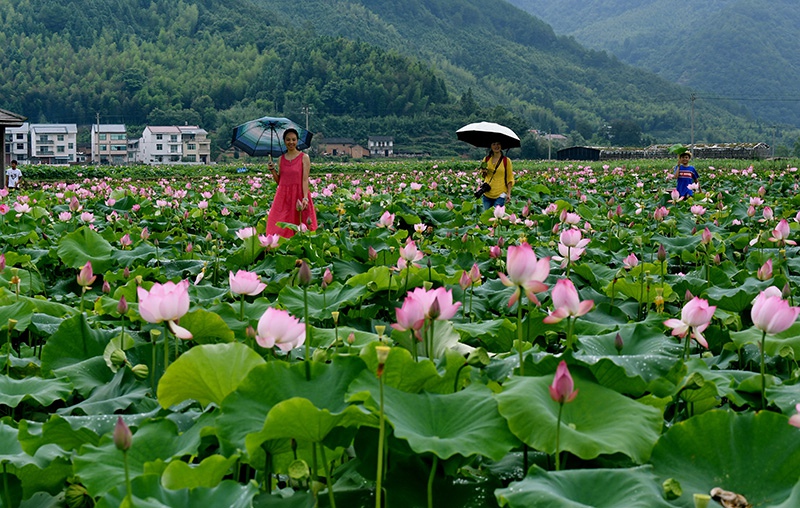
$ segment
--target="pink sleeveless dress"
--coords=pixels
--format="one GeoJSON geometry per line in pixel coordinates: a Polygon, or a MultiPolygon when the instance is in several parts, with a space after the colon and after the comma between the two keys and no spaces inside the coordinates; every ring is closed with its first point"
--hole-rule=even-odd
{"type": "Polygon", "coordinates": [[[290,161],[283,154],[279,161],[280,179],[272,205],[268,215],[266,235],[275,234],[288,238],[294,235],[294,230],[279,227],[276,223],[281,222],[297,224],[303,223],[312,231],[317,229],[317,219],[314,205],[310,197],[308,207],[301,212],[297,211],[297,201],[303,199],[302,186],[303,168],[302,163],[304,154],[300,154],[290,161]]]}

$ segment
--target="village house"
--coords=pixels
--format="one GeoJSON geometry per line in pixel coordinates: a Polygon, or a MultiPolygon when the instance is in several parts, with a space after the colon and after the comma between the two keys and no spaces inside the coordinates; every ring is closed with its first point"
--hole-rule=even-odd
{"type": "Polygon", "coordinates": [[[115,165],[122,165],[128,163],[128,142],[125,124],[98,124],[92,125],[90,134],[91,142],[91,160],[96,163],[115,165]]]}
{"type": "Polygon", "coordinates": [[[369,136],[368,143],[369,155],[377,157],[392,157],[394,154],[394,138],[390,136],[369,136]]]}
{"type": "Polygon", "coordinates": [[[326,138],[320,141],[320,150],[324,155],[337,156],[347,156],[353,158],[361,158],[368,155],[367,150],[363,147],[355,143],[354,139],[350,138],[326,138]]]}

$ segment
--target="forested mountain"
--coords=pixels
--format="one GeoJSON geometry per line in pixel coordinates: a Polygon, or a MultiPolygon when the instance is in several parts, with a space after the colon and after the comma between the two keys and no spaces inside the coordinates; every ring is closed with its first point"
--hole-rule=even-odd
{"type": "Polygon", "coordinates": [[[623,61],[655,72],[673,82],[690,86],[698,91],[697,102],[724,97],[735,98],[752,113],[766,122],[785,123],[800,127],[800,96],[797,85],[800,80],[800,38],[796,35],[800,22],[800,10],[795,0],[717,0],[709,1],[675,0],[607,0],[592,2],[581,0],[508,0],[514,4],[552,24],[557,33],[574,36],[579,42],[593,48],[611,52],[623,61]]]}
{"type": "MultiPolygon", "coordinates": [[[[126,123],[136,136],[145,124],[197,123],[211,132],[215,154],[227,147],[233,125],[266,114],[284,114],[302,121],[302,112],[310,111],[310,128],[324,136],[351,137],[363,143],[369,135],[390,135],[409,150],[451,155],[466,148],[453,135],[459,125],[480,119],[502,121],[521,133],[531,128],[571,134],[577,142],[630,131],[651,141],[689,141],[689,90],[623,63],[603,52],[584,49],[571,39],[557,36],[547,24],[501,0],[309,0],[301,4],[280,0],[0,0],[0,94],[2,107],[27,116],[34,122],[95,123],[126,123]]],[[[697,104],[695,139],[711,141],[762,141],[767,135],[760,125],[722,103],[697,104]]],[[[536,144],[530,142],[524,155],[536,157],[536,144]]]]}

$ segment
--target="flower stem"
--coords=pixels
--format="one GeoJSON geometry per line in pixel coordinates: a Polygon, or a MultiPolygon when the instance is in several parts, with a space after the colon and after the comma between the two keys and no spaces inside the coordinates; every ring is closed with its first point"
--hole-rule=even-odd
{"type": "Polygon", "coordinates": [[[438,466],[438,456],[434,454],[433,462],[432,464],[427,486],[427,504],[428,508],[433,508],[433,484],[435,476],[436,471],[438,466]]]}
{"type": "Polygon", "coordinates": [[[383,458],[385,435],[384,397],[384,385],[382,375],[379,379],[379,438],[377,456],[376,498],[376,508],[382,508],[381,502],[383,469],[383,458]]]}
{"type": "Polygon", "coordinates": [[[308,306],[307,285],[303,285],[304,307],[304,317],[306,333],[305,348],[305,357],[304,361],[305,365],[305,373],[307,381],[310,381],[311,376],[310,355],[310,342],[311,338],[310,336],[309,315],[308,306]]]}
{"type": "Polygon", "coordinates": [[[555,467],[556,471],[560,471],[560,434],[562,413],[564,404],[560,402],[557,423],[556,436],[555,459],[555,467]]]}
{"type": "Polygon", "coordinates": [[[520,376],[524,376],[523,342],[522,319],[522,307],[521,296],[517,303],[517,316],[518,320],[517,327],[517,333],[518,343],[517,345],[519,353],[519,372],[520,376]]]}
{"type": "Polygon", "coordinates": [[[765,387],[766,383],[765,376],[765,345],[766,331],[762,331],[762,335],[760,347],[761,351],[760,365],[761,383],[761,406],[762,410],[766,408],[766,404],[765,387]]]}
{"type": "Polygon", "coordinates": [[[330,466],[327,460],[325,451],[323,443],[319,443],[320,453],[326,475],[328,495],[331,508],[336,508],[334,493],[333,488],[333,481],[330,466]]]}
{"type": "Polygon", "coordinates": [[[128,506],[133,506],[132,501],[132,490],[129,472],[129,467],[128,462],[127,451],[126,449],[123,453],[126,486],[128,506]]]}
{"type": "Polygon", "coordinates": [[[164,321],[164,370],[165,372],[169,365],[169,330],[168,325],[166,321],[164,321]]]}
{"type": "Polygon", "coordinates": [[[244,321],[244,315],[245,299],[245,295],[243,294],[241,295],[240,306],[240,321],[244,321]]]}

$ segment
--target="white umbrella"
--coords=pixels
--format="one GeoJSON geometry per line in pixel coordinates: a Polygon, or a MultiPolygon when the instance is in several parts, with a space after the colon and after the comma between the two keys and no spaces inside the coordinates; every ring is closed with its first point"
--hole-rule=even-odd
{"type": "Polygon", "coordinates": [[[489,148],[493,142],[499,141],[503,149],[513,148],[521,146],[519,137],[509,128],[499,124],[491,122],[479,122],[466,125],[456,131],[458,139],[464,141],[477,147],[482,147],[489,148]]]}

